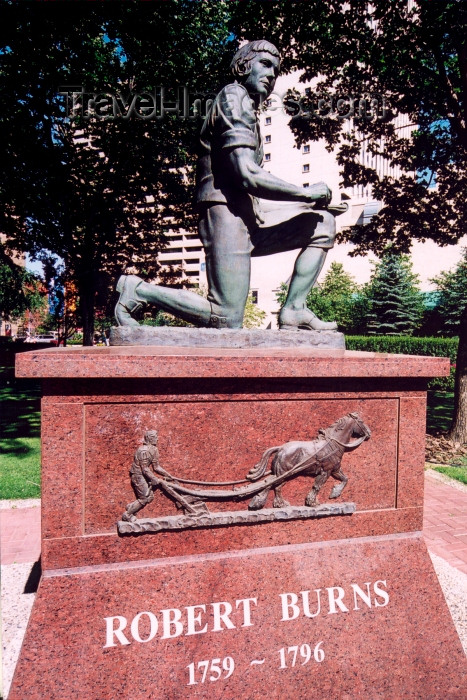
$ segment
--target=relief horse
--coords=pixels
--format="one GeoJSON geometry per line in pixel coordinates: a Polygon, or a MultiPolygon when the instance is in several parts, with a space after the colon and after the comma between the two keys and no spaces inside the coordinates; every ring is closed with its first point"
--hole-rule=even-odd
{"type": "MultiPolygon", "coordinates": [[[[339,419],[327,429],[318,431],[318,439],[311,441],[294,441],[266,450],[258,463],[250,471],[247,476],[248,480],[253,481],[260,479],[265,475],[270,458],[272,457],[271,472],[275,477],[296,473],[308,476],[315,477],[314,485],[307,495],[305,505],[310,507],[317,505],[317,495],[330,476],[340,483],[335,484],[329,498],[333,499],[338,497],[346,486],[348,479],[342,471],[341,462],[344,453],[354,450],[365,441],[370,439],[372,432],[357,413],[350,413],[339,419]],[[358,438],[351,443],[353,437],[358,438]]],[[[273,506],[278,509],[289,505],[283,498],[281,493],[284,480],[277,484],[265,488],[252,498],[248,506],[249,510],[258,510],[264,507],[270,490],[273,488],[275,496],[273,506]]]]}

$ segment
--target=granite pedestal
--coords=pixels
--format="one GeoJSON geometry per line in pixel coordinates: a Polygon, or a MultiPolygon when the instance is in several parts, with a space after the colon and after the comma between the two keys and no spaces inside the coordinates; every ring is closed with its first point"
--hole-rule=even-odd
{"type": "MultiPolygon", "coordinates": [[[[23,354],[17,358],[17,377],[42,377],[42,578],[10,694],[11,700],[89,698],[102,700],[164,698],[406,698],[466,698],[466,661],[422,538],[424,445],[427,378],[449,373],[448,359],[303,348],[235,348],[113,347],[48,350],[23,354]],[[243,479],[267,448],[293,440],[308,440],[348,412],[358,412],[372,432],[371,439],[343,457],[342,468],[350,480],[335,504],[354,503],[356,508],[329,517],[241,522],[120,536],[115,525],[134,496],[128,474],[135,449],[148,429],[158,430],[161,467],[180,478],[217,483],[243,479]]],[[[312,484],[310,478],[300,476],[284,485],[283,496],[299,511],[312,484]]],[[[138,518],[175,517],[174,503],[159,490],[138,518]]],[[[232,511],[234,504],[218,502],[211,509],[219,513],[232,511]]],[[[321,490],[320,503],[328,504],[331,483],[321,490]]]]}

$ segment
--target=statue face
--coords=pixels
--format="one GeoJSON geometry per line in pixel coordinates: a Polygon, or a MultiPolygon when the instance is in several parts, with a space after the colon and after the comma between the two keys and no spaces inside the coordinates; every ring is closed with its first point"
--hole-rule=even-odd
{"type": "Polygon", "coordinates": [[[267,52],[259,52],[251,62],[251,70],[244,80],[243,85],[251,96],[259,96],[262,100],[266,99],[272,93],[279,70],[279,59],[267,52]]]}

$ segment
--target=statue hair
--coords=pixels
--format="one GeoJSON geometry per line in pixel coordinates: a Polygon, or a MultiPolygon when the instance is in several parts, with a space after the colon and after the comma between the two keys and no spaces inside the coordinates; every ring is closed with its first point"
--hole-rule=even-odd
{"type": "Polygon", "coordinates": [[[266,52],[279,59],[280,61],[280,55],[278,49],[270,42],[266,40],[255,40],[244,45],[238,50],[234,56],[230,65],[232,71],[235,77],[238,78],[247,76],[251,70],[251,63],[257,53],[266,52]]]}

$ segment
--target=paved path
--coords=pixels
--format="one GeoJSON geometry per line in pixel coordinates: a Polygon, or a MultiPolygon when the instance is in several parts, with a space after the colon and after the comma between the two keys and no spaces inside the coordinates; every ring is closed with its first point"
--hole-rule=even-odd
{"type": "Polygon", "coordinates": [[[2,565],[36,562],[40,555],[41,547],[40,518],[41,509],[39,505],[34,507],[15,507],[0,510],[0,552],[2,565]]]}
{"type": "Polygon", "coordinates": [[[425,491],[423,532],[428,547],[431,552],[441,557],[452,566],[467,574],[467,488],[460,490],[437,480],[435,476],[427,472],[425,476],[425,491]]]}
{"type": "MultiPolygon", "coordinates": [[[[423,530],[429,550],[444,559],[452,566],[467,574],[467,487],[463,490],[457,489],[448,484],[438,481],[434,475],[427,472],[425,476],[425,509],[423,530]]],[[[0,509],[1,561],[3,565],[36,561],[40,554],[40,506],[0,509]]]]}

